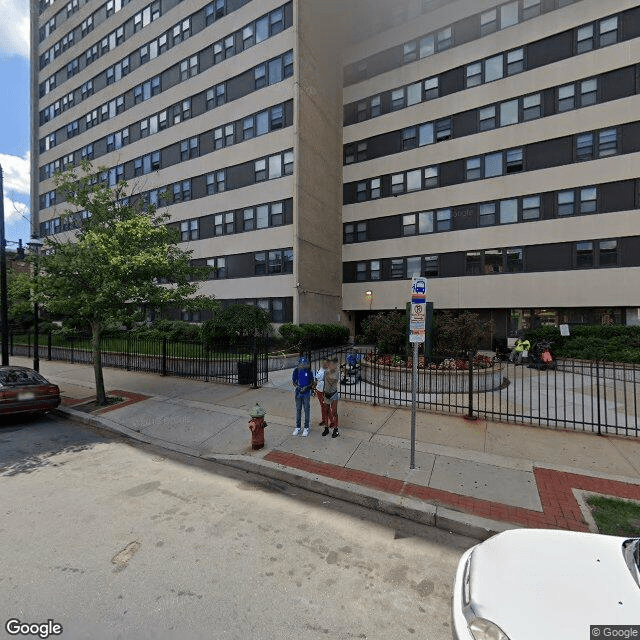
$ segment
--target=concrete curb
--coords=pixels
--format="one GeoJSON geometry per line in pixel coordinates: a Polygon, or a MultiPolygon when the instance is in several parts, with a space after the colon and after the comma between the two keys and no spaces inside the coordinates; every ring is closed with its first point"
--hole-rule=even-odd
{"type": "Polygon", "coordinates": [[[315,474],[245,455],[232,455],[216,454],[201,456],[199,450],[149,436],[123,426],[103,416],[94,416],[66,407],[60,407],[52,412],[65,419],[70,419],[93,427],[105,429],[134,440],[183,454],[224,465],[286,483],[306,490],[401,518],[417,524],[433,527],[479,540],[484,540],[498,533],[518,526],[469,514],[409,497],[389,493],[315,474]]]}

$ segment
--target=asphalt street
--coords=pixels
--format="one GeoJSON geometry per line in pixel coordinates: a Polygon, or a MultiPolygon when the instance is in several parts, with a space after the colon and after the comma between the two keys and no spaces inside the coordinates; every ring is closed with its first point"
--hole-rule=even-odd
{"type": "Polygon", "coordinates": [[[451,640],[450,603],[452,582],[459,557],[474,541],[371,511],[265,478],[146,446],[136,446],[110,435],[53,418],[12,419],[0,429],[0,543],[4,555],[0,577],[0,612],[4,637],[10,637],[3,626],[10,617],[31,623],[51,619],[63,626],[62,638],[79,639],[297,639],[334,638],[451,640]]]}

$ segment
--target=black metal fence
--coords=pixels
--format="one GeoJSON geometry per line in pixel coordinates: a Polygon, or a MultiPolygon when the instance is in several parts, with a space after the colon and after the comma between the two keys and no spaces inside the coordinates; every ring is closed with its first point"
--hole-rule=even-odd
{"type": "MultiPolygon", "coordinates": [[[[469,418],[533,424],[595,433],[639,437],[640,366],[631,364],[563,359],[557,360],[552,368],[535,368],[526,362],[520,365],[496,360],[490,356],[477,355],[464,358],[419,358],[418,369],[417,405],[421,409],[450,413],[463,414],[469,418]]],[[[314,371],[325,357],[337,357],[341,365],[342,379],[340,394],[345,399],[385,405],[410,406],[412,386],[412,359],[383,355],[372,348],[344,349],[308,352],[314,371]],[[347,364],[349,359],[356,362],[355,366],[347,364]]]]}
{"type": "MultiPolygon", "coordinates": [[[[268,341],[261,338],[255,338],[206,344],[202,342],[174,341],[168,339],[128,333],[104,334],[101,344],[103,366],[154,373],[166,376],[175,376],[257,386],[268,381],[268,341]]],[[[88,364],[92,363],[92,341],[90,336],[79,334],[50,334],[40,338],[38,351],[41,359],[55,360],[88,364]]],[[[30,357],[33,355],[33,335],[11,335],[10,354],[30,357]]]]}

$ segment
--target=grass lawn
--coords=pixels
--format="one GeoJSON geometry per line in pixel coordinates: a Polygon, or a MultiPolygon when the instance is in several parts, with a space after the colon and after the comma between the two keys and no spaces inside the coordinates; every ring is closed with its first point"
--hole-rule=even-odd
{"type": "Polygon", "coordinates": [[[586,500],[589,506],[600,533],[610,535],[626,537],[636,537],[640,536],[640,503],[617,499],[597,496],[591,496],[586,500]]]}

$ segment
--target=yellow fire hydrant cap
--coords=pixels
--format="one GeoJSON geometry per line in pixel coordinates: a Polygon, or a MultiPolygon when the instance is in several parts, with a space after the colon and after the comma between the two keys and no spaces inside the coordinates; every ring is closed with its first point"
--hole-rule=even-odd
{"type": "Polygon", "coordinates": [[[262,418],[264,417],[266,412],[265,411],[257,402],[256,404],[250,412],[250,416],[254,418],[262,418]]]}

